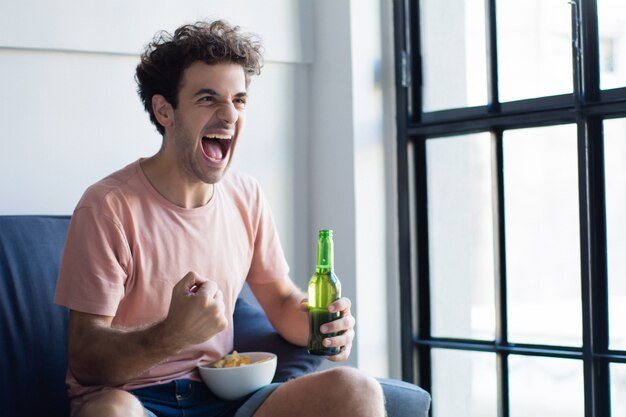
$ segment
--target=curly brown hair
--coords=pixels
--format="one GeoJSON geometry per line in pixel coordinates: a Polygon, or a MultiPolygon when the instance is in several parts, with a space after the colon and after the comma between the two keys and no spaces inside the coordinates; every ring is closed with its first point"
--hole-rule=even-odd
{"type": "Polygon", "coordinates": [[[152,107],[152,97],[157,94],[162,95],[176,110],[178,102],[178,94],[183,73],[194,62],[201,61],[211,65],[228,62],[241,65],[244,70],[247,87],[251,76],[259,74],[263,64],[261,43],[255,35],[241,33],[239,26],[232,26],[221,20],[210,22],[199,22],[182,26],[175,30],[173,35],[165,31],[158,32],[142,53],[136,72],[135,78],[138,85],[138,93],[143,103],[145,110],[149,113],[151,121],[163,136],[165,128],[156,120],[152,107]]]}

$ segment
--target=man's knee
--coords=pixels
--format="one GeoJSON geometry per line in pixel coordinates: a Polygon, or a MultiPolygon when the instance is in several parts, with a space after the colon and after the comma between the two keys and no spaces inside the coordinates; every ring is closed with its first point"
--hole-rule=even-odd
{"type": "Polygon", "coordinates": [[[366,417],[381,417],[385,415],[384,402],[384,396],[380,384],[374,379],[355,369],[347,367],[338,367],[300,377],[286,383],[275,391],[264,403],[255,414],[256,417],[292,416],[296,415],[310,417],[326,416],[337,417],[352,415],[366,417]],[[306,404],[304,410],[302,404],[306,404]]]}
{"type": "Polygon", "coordinates": [[[323,385],[329,389],[328,395],[332,396],[334,392],[342,402],[351,400],[359,402],[365,401],[368,402],[377,402],[384,401],[384,396],[382,388],[377,380],[354,368],[348,367],[336,367],[320,373],[325,380],[323,385]]]}
{"type": "Polygon", "coordinates": [[[110,417],[145,417],[145,412],[141,403],[134,395],[122,390],[113,390],[100,393],[89,399],[83,404],[77,414],[77,417],[101,417],[105,416],[110,417]]]}

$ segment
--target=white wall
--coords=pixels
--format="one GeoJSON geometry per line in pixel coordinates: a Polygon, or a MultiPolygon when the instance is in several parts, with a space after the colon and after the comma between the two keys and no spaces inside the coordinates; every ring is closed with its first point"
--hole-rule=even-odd
{"type": "Polygon", "coordinates": [[[1,0],[0,5],[0,44],[4,47],[71,50],[118,54],[137,54],[158,30],[172,30],[181,24],[203,19],[223,18],[263,36],[266,49],[266,57],[269,61],[284,62],[308,62],[310,58],[310,28],[307,18],[310,8],[310,0],[266,0],[262,2],[247,0],[187,0],[180,2],[170,2],[162,0],[108,0],[104,2],[93,0],[56,0],[52,2],[41,0],[1,0]]]}
{"type": "Polygon", "coordinates": [[[253,174],[262,182],[273,205],[287,255],[297,275],[302,275],[294,248],[300,247],[294,227],[296,218],[294,181],[300,176],[294,156],[296,147],[307,139],[297,122],[304,119],[306,108],[301,102],[308,87],[302,82],[311,53],[310,26],[300,22],[308,7],[308,2],[277,0],[260,3],[252,1],[188,1],[177,4],[165,1],[87,1],[0,0],[0,124],[3,128],[0,156],[0,214],[69,214],[86,187],[111,172],[140,157],[152,155],[159,148],[161,139],[150,123],[135,91],[134,72],[139,52],[159,29],[171,31],[181,24],[209,17],[226,19],[260,35],[264,42],[267,62],[262,75],[252,82],[249,121],[244,139],[249,146],[237,148],[236,166],[253,174]],[[269,156],[265,161],[258,158],[259,151],[269,156]]]}
{"type": "MultiPolygon", "coordinates": [[[[395,189],[395,184],[390,187],[393,177],[389,175],[391,170],[386,170],[386,117],[394,120],[393,113],[384,109],[393,101],[392,86],[393,79],[386,78],[393,72],[393,62],[383,62],[383,45],[392,49],[392,45],[384,44],[383,32],[391,28],[390,22],[382,19],[390,17],[384,7],[391,7],[391,0],[381,6],[380,0],[362,0],[353,2],[352,13],[352,76],[354,111],[353,117],[354,133],[354,161],[355,213],[357,276],[357,297],[359,305],[359,321],[365,325],[360,328],[374,330],[360,333],[358,364],[375,375],[388,373],[392,360],[393,344],[389,345],[393,331],[392,320],[388,320],[389,304],[397,308],[397,303],[392,299],[388,301],[388,285],[393,283],[387,279],[387,252],[388,242],[393,236],[387,236],[387,200],[392,196],[386,191],[395,189]]],[[[393,294],[393,288],[389,288],[389,294],[393,294]]]]}
{"type": "Polygon", "coordinates": [[[389,70],[391,62],[381,63],[381,38],[390,34],[390,0],[268,0],[261,2],[250,0],[191,0],[175,3],[162,0],[107,1],[85,0],[0,0],[0,153],[0,214],[70,214],[86,186],[137,158],[155,153],[161,142],[135,92],[134,71],[139,52],[156,31],[205,18],[224,18],[262,36],[267,64],[251,85],[247,127],[233,167],[250,173],[260,180],[272,205],[294,280],[304,287],[314,267],[316,231],[324,226],[335,229],[337,270],[358,319],[358,343],[350,363],[377,375],[387,376],[389,332],[386,320],[386,279],[397,279],[387,261],[389,236],[385,208],[390,195],[390,158],[384,153],[392,140],[388,126],[393,124],[393,115],[382,107],[394,80],[374,76],[389,70]]]}

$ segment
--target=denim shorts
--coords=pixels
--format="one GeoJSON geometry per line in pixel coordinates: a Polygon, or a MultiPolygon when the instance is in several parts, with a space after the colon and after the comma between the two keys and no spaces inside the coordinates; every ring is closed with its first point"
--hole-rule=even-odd
{"type": "Polygon", "coordinates": [[[251,417],[263,402],[281,383],[270,384],[238,400],[230,401],[219,399],[208,389],[204,383],[190,380],[177,380],[169,383],[142,388],[130,391],[134,395],[141,401],[149,417],[251,417]]]}

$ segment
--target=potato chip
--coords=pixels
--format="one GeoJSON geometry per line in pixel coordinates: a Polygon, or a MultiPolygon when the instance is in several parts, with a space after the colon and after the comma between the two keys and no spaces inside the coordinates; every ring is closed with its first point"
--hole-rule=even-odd
{"type": "Polygon", "coordinates": [[[240,355],[235,349],[232,354],[225,356],[219,360],[210,365],[215,368],[225,368],[236,367],[250,364],[251,362],[249,355],[240,355]]]}

